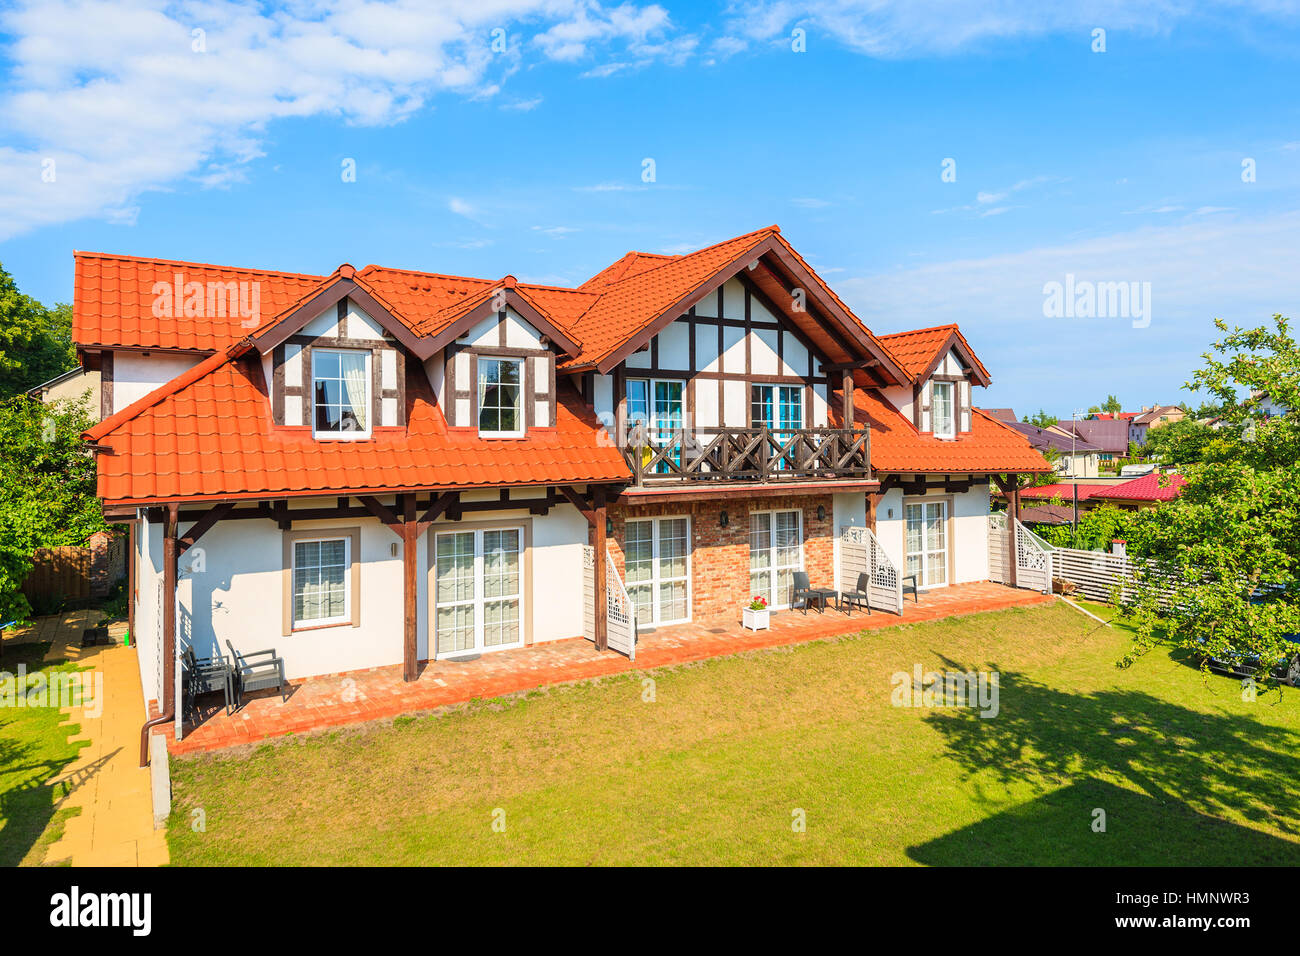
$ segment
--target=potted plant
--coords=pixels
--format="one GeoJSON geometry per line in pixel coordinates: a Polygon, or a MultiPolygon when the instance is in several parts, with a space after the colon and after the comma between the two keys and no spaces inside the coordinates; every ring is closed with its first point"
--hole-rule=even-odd
{"type": "Polygon", "coordinates": [[[753,630],[764,629],[770,629],[770,611],[766,599],[760,596],[754,596],[748,606],[743,609],[743,627],[753,630]]]}

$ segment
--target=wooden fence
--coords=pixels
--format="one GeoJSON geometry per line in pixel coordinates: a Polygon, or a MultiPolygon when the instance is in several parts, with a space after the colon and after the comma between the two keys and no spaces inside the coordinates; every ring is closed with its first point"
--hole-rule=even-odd
{"type": "Polygon", "coordinates": [[[92,548],[67,546],[63,547],[37,549],[33,555],[33,568],[20,588],[33,608],[70,602],[87,601],[91,595],[91,575],[93,556],[92,548]]]}

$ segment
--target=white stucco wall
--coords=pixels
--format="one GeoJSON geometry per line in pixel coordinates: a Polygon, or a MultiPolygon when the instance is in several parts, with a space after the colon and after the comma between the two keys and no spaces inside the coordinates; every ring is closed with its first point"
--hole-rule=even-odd
{"type": "Polygon", "coordinates": [[[863,492],[833,494],[833,525],[835,533],[834,542],[834,562],[836,577],[835,588],[843,590],[856,586],[856,581],[840,581],[840,553],[841,529],[845,527],[866,527],[866,498],[863,492]]]}
{"type": "Polygon", "coordinates": [[[200,362],[203,357],[195,355],[178,355],[154,351],[147,354],[118,351],[113,354],[113,412],[121,410],[200,362]]]}
{"type": "MultiPolygon", "coordinates": [[[[986,485],[981,484],[965,492],[950,495],[951,505],[950,523],[951,583],[962,583],[987,580],[989,576],[988,565],[988,519],[990,496],[986,485]]],[[[885,552],[900,571],[905,568],[905,542],[904,495],[900,489],[892,489],[883,498],[877,510],[876,536],[885,552]]],[[[940,488],[933,488],[926,497],[945,496],[940,488]]],[[[915,501],[917,496],[907,496],[907,502],[915,501]]]]}

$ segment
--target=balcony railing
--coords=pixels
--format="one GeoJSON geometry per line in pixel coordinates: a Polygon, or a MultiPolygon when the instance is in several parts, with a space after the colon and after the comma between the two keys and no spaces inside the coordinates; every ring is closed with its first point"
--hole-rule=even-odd
{"type": "Polygon", "coordinates": [[[804,428],[798,429],[696,427],[673,429],[650,428],[638,423],[628,429],[622,449],[637,485],[699,481],[749,481],[768,482],[792,480],[870,478],[869,429],[804,428]]]}

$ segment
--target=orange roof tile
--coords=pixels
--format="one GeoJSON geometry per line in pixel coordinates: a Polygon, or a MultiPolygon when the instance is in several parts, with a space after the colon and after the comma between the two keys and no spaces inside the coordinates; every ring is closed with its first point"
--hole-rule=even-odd
{"type": "Polygon", "coordinates": [[[197,263],[76,251],[72,340],[81,346],[173,349],[195,351],[215,351],[258,329],[322,282],[323,276],[226,267],[197,263]],[[182,283],[202,283],[206,297],[207,283],[246,282],[256,284],[245,288],[249,305],[256,294],[258,314],[246,320],[241,314],[185,317],[182,302],[173,304],[173,315],[155,316],[156,286],[159,282],[174,289],[178,274],[182,283]]]}
{"type": "Polygon", "coordinates": [[[955,339],[969,356],[979,372],[987,379],[989,374],[963,336],[957,324],[946,324],[939,326],[877,336],[912,379],[918,379],[929,371],[939,354],[950,339],[955,339]]]}
{"type": "Polygon", "coordinates": [[[972,431],[953,440],[945,440],[921,433],[885,399],[872,389],[855,392],[855,422],[871,426],[871,460],[873,468],[880,473],[1037,473],[1052,471],[1052,467],[1029,443],[1023,435],[979,409],[972,409],[972,431]]]}
{"type": "Polygon", "coordinates": [[[527,438],[515,440],[480,439],[473,430],[449,429],[422,374],[411,376],[409,421],[405,427],[377,427],[368,441],[317,441],[310,427],[273,427],[261,365],[253,359],[234,357],[238,345],[213,357],[88,431],[85,437],[112,450],[98,457],[98,495],[106,501],[125,505],[160,501],[387,492],[433,488],[493,487],[626,480],[630,475],[621,453],[602,438],[598,423],[571,388],[561,387],[555,428],[530,430],[527,438]]]}

